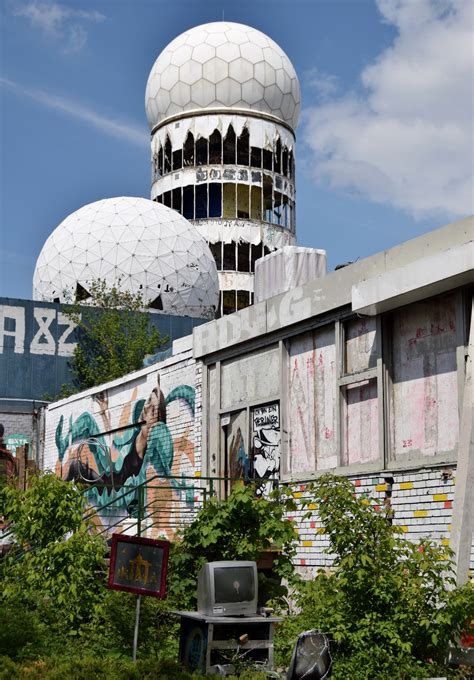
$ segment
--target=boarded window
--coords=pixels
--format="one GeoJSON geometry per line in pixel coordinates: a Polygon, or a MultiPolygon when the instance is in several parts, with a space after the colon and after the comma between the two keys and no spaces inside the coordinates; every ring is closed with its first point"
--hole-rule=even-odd
{"type": "Polygon", "coordinates": [[[349,320],[345,325],[345,343],[344,370],[346,374],[350,374],[360,372],[376,366],[377,362],[376,327],[376,319],[373,317],[349,320]]]}
{"type": "Polygon", "coordinates": [[[303,334],[292,340],[289,349],[289,374],[288,378],[289,392],[288,418],[290,439],[290,472],[302,474],[337,467],[336,404],[336,355],[334,326],[329,326],[313,332],[303,334]]]}
{"type": "Polygon", "coordinates": [[[456,449],[459,438],[458,387],[456,350],[457,346],[457,321],[454,295],[445,295],[407,306],[391,315],[392,350],[391,363],[391,456],[399,460],[408,459],[411,454],[423,454],[427,456],[451,452],[456,449]]]}
{"type": "Polygon", "coordinates": [[[378,416],[378,405],[377,382],[375,378],[350,384],[342,388],[342,449],[341,464],[345,466],[373,462],[377,461],[379,457],[378,416]]]}

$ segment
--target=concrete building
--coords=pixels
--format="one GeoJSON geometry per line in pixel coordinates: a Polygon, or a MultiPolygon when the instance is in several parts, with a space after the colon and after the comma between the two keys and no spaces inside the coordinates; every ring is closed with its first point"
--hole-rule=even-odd
{"type": "Polygon", "coordinates": [[[209,243],[217,264],[221,294],[218,315],[227,314],[246,307],[253,302],[255,261],[263,255],[295,242],[295,131],[299,118],[300,92],[298,79],[289,58],[276,43],[259,31],[244,25],[226,22],[216,22],[192,28],[174,39],[160,54],[151,70],[146,91],[146,110],[151,132],[152,178],[151,198],[177,210],[192,222],[209,243]]]}
{"type": "MultiPolygon", "coordinates": [[[[228,316],[193,329],[192,350],[180,356],[177,346],[173,359],[176,372],[180,366],[193,366],[195,383],[188,382],[199,394],[199,408],[186,427],[198,454],[185,468],[198,476],[255,477],[263,489],[274,480],[291,484],[296,498],[304,496],[307,482],[327,470],[352,478],[356,493],[368,492],[393,509],[393,520],[411,539],[426,537],[455,547],[460,578],[466,578],[472,535],[472,497],[469,493],[474,470],[472,389],[474,256],[474,220],[469,217],[372,256],[228,316]]],[[[51,406],[46,413],[44,465],[55,468],[61,455],[75,458],[78,442],[68,448],[63,428],[58,438],[58,425],[88,410],[94,396],[88,393],[51,406]]],[[[300,543],[295,565],[304,570],[329,564],[331,558],[324,551],[328,544],[315,509],[313,518],[303,520],[296,512],[300,543]]],[[[139,389],[142,373],[96,389],[99,395],[110,389],[128,394],[133,380],[139,389]]],[[[183,489],[174,489],[170,502],[177,504],[183,489]]],[[[133,427],[133,408],[121,427],[133,427]]],[[[168,373],[168,364],[159,364],[152,371],[168,373]]],[[[192,489],[208,484],[196,481],[192,489]]]]}

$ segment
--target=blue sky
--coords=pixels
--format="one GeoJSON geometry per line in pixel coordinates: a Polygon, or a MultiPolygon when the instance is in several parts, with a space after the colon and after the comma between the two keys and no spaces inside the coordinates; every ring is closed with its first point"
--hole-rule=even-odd
{"type": "Polygon", "coordinates": [[[171,39],[190,26],[223,18],[257,27],[281,45],[292,61],[301,80],[303,111],[297,135],[297,234],[299,244],[327,249],[329,267],[368,255],[473,212],[472,201],[472,55],[473,5],[466,0],[204,0],[90,0],[4,0],[0,7],[1,54],[0,99],[2,157],[0,171],[0,296],[30,298],[34,263],[48,234],[71,212],[92,201],[115,195],[150,196],[149,138],[144,109],[144,93],[148,74],[156,57],[171,39]]]}

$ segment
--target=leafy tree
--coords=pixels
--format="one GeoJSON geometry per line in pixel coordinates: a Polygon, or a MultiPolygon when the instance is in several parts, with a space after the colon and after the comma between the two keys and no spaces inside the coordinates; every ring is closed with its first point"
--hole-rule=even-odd
{"type": "Polygon", "coordinates": [[[9,485],[1,490],[5,517],[16,540],[12,550],[1,561],[0,574],[2,589],[1,599],[5,608],[30,610],[42,624],[49,623],[58,627],[65,636],[92,616],[95,607],[99,603],[105,569],[104,557],[105,545],[102,539],[92,534],[89,525],[82,520],[85,507],[85,498],[72,483],[65,482],[49,472],[33,478],[30,486],[25,492],[9,485]]]}
{"type": "Polygon", "coordinates": [[[329,634],[336,644],[336,661],[332,677],[358,680],[415,678],[438,674],[429,671],[428,661],[442,664],[449,642],[455,639],[474,610],[474,590],[471,585],[455,590],[450,550],[428,541],[414,542],[404,539],[400,528],[392,526],[389,510],[365,496],[356,496],[351,482],[345,478],[325,475],[309,487],[310,501],[318,505],[318,513],[329,541],[328,552],[334,556],[333,568],[326,571],[321,570],[314,580],[301,584],[295,600],[300,613],[286,621],[280,633],[280,651],[286,659],[299,632],[306,629],[317,628],[329,634]]]}
{"type": "Polygon", "coordinates": [[[87,306],[77,301],[64,312],[77,326],[77,343],[71,363],[74,377],[74,389],[63,385],[62,396],[85,389],[122,376],[143,366],[143,360],[146,354],[155,353],[166,342],[166,338],[161,338],[158,330],[152,326],[140,293],[136,294],[120,290],[120,282],[110,287],[104,280],[98,279],[90,283],[86,300],[87,306]]]}

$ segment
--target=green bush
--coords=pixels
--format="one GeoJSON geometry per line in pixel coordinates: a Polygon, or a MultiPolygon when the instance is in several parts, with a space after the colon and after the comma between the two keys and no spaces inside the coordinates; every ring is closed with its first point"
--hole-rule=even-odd
{"type": "Polygon", "coordinates": [[[334,678],[350,677],[354,680],[427,677],[427,662],[442,664],[449,642],[455,640],[474,610],[474,590],[471,585],[455,589],[450,550],[426,541],[415,543],[404,539],[397,527],[392,526],[390,513],[365,497],[356,496],[352,483],[344,478],[324,474],[309,490],[329,540],[328,552],[335,556],[332,570],[319,571],[314,580],[300,585],[294,597],[296,615],[287,619],[280,628],[277,643],[280,662],[288,664],[290,653],[299,632],[314,628],[325,631],[334,642],[333,647],[335,651],[334,678]]]}

